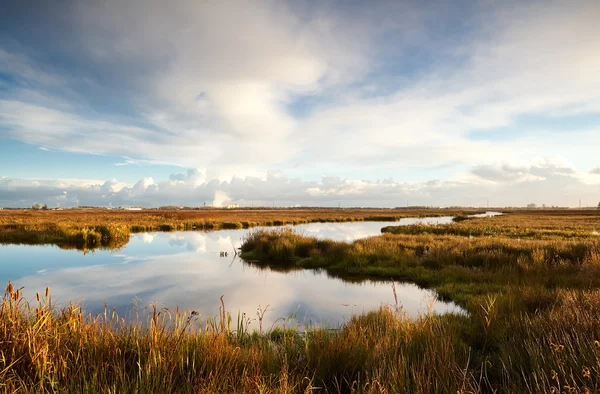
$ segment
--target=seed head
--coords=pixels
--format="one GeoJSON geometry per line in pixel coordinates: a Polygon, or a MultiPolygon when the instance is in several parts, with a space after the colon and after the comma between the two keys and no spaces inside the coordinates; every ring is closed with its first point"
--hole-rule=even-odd
{"type": "Polygon", "coordinates": [[[591,375],[590,370],[588,367],[583,367],[582,374],[584,378],[590,378],[591,375]]]}

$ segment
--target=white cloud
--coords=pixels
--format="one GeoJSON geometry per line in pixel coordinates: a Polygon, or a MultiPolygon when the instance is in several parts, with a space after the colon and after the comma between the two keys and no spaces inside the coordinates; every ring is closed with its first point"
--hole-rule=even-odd
{"type": "Polygon", "coordinates": [[[87,205],[108,206],[131,205],[152,206],[171,205],[201,206],[205,204],[219,206],[235,203],[245,206],[293,206],[297,205],[328,206],[381,206],[385,207],[404,206],[408,200],[411,205],[424,205],[447,206],[452,205],[475,206],[485,206],[489,198],[491,205],[510,206],[523,206],[531,201],[549,205],[574,206],[580,197],[585,203],[591,204],[596,200],[600,189],[600,180],[590,181],[588,175],[559,160],[537,160],[517,167],[502,163],[475,167],[458,181],[398,182],[389,179],[381,181],[355,180],[336,177],[324,177],[318,182],[305,181],[270,172],[264,178],[250,177],[233,177],[230,181],[208,180],[200,170],[191,170],[183,174],[172,174],[168,180],[156,182],[151,178],[144,178],[131,187],[113,180],[104,182],[97,181],[49,180],[0,178],[0,204],[6,206],[28,206],[35,202],[44,202],[51,206],[58,202],[61,206],[87,205]]]}
{"type": "Polygon", "coordinates": [[[226,205],[231,201],[231,200],[228,195],[224,192],[220,190],[215,191],[215,197],[212,203],[212,206],[217,207],[222,207],[226,205]]]}
{"type": "Polygon", "coordinates": [[[154,237],[152,234],[148,233],[143,233],[142,235],[141,233],[141,238],[144,243],[150,244],[153,242],[154,238],[154,237]]]}
{"type": "MultiPolygon", "coordinates": [[[[290,193],[319,201],[336,196],[363,196],[376,192],[397,193],[397,187],[372,181],[378,176],[386,177],[402,171],[473,165],[473,171],[456,179],[444,172],[442,185],[459,188],[464,180],[474,184],[515,182],[527,184],[547,180],[547,173],[522,163],[523,157],[563,157],[583,168],[590,168],[600,142],[599,127],[564,131],[511,129],[502,131],[522,115],[554,117],[600,112],[600,26],[595,22],[599,3],[591,1],[492,5],[475,6],[472,16],[460,14],[469,31],[453,42],[430,27],[433,20],[455,25],[442,14],[456,9],[451,2],[426,10],[406,4],[377,4],[359,8],[274,2],[249,3],[241,1],[210,3],[183,1],[174,6],[157,1],[104,4],[79,4],[54,10],[63,15],[66,53],[75,53],[76,72],[45,64],[29,47],[0,48],[0,66],[20,81],[0,98],[0,123],[11,137],[53,149],[125,156],[116,166],[162,164],[202,169],[197,173],[161,182],[118,189],[122,198],[144,198],[141,202],[154,205],[167,200],[165,189],[181,189],[184,202],[202,189],[201,200],[214,201],[217,188],[208,179],[232,179],[227,188],[245,187],[267,202],[273,198],[257,191],[257,177],[272,169],[300,175],[304,181],[288,179],[290,193]],[[348,179],[323,184],[305,181],[321,173],[345,175],[348,179]],[[431,57],[413,64],[410,59],[423,53],[431,57]],[[408,71],[409,77],[384,70],[397,68],[408,71]],[[469,139],[472,130],[479,130],[484,139],[469,139]],[[126,110],[102,110],[123,104],[126,110]],[[368,181],[355,180],[370,173],[368,181]]],[[[398,183],[405,191],[424,190],[427,178],[416,175],[421,184],[398,183]]],[[[272,174],[267,184],[278,192],[288,190],[272,174]]],[[[227,195],[235,201],[242,198],[228,190],[227,195]]]]}

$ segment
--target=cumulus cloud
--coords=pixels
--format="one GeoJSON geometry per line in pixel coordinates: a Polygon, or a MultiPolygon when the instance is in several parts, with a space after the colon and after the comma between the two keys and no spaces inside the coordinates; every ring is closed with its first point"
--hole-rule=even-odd
{"type": "Polygon", "coordinates": [[[585,175],[560,161],[544,160],[516,167],[505,164],[492,164],[488,166],[478,166],[460,180],[454,181],[435,180],[424,182],[400,182],[389,179],[376,181],[349,179],[338,177],[323,177],[318,181],[304,181],[298,178],[291,178],[280,173],[270,172],[264,177],[234,177],[227,181],[205,179],[200,170],[190,170],[186,173],[173,174],[166,180],[157,182],[150,178],[144,178],[133,185],[126,185],[115,180],[102,182],[94,181],[46,180],[0,178],[0,204],[7,206],[29,206],[35,202],[44,202],[51,206],[58,203],[62,206],[86,205],[105,206],[139,206],[154,207],[164,205],[201,206],[205,205],[223,206],[234,203],[244,206],[297,206],[369,206],[390,207],[410,205],[443,206],[457,205],[470,206],[486,206],[488,199],[491,205],[504,206],[523,206],[530,202],[549,205],[570,206],[575,205],[580,197],[584,202],[598,199],[599,183],[586,183],[585,175]]]}
{"type": "Polygon", "coordinates": [[[595,168],[591,170],[590,169],[590,174],[595,175],[600,175],[600,167],[596,168],[595,168]]]}
{"type": "Polygon", "coordinates": [[[0,121],[11,137],[56,149],[128,156],[116,165],[147,163],[175,164],[187,168],[211,168],[212,176],[227,180],[233,175],[255,175],[273,167],[296,173],[299,166],[305,171],[334,173],[365,171],[389,174],[396,168],[430,167],[504,160],[515,163],[525,153],[587,157],[591,147],[600,145],[598,128],[579,130],[568,138],[572,152],[566,152],[563,133],[517,133],[510,141],[474,140],[468,137],[472,130],[488,131],[510,126],[518,116],[546,114],[561,116],[600,111],[599,66],[600,27],[593,18],[598,12],[597,2],[582,1],[576,6],[558,1],[541,4],[480,5],[460,17],[468,18],[469,34],[446,37],[446,31],[431,29],[432,20],[452,25],[452,3],[441,2],[427,11],[410,3],[306,7],[298,3],[264,2],[259,5],[241,1],[210,3],[182,1],[173,6],[163,2],[133,2],[104,5],[65,2],[51,10],[49,17],[21,7],[26,19],[39,25],[42,33],[33,44],[21,30],[14,28],[15,44],[0,43],[0,65],[17,80],[0,101],[0,121]],[[67,58],[76,71],[43,61],[47,52],[67,58]],[[424,58],[416,70],[410,62],[416,46],[424,58]],[[407,70],[411,78],[386,72],[386,68],[407,70]],[[64,49],[49,45],[60,36],[64,49]],[[49,21],[59,21],[64,31],[56,30],[49,21]]]}
{"type": "Polygon", "coordinates": [[[215,191],[215,196],[213,201],[212,204],[213,207],[222,207],[227,205],[227,203],[231,201],[231,200],[228,195],[224,192],[220,190],[215,191]]]}
{"type": "Polygon", "coordinates": [[[528,165],[522,166],[517,166],[506,163],[498,164],[476,166],[472,169],[472,173],[485,180],[492,182],[523,182],[542,181],[556,177],[572,177],[576,175],[576,171],[569,165],[559,160],[547,160],[538,161],[528,165]]]}
{"type": "MultiPolygon", "coordinates": [[[[66,35],[63,42],[69,50],[59,55],[76,54],[77,71],[48,67],[25,46],[14,46],[0,52],[0,64],[20,82],[0,104],[0,120],[14,137],[25,141],[68,150],[117,154],[192,167],[238,162],[256,164],[281,161],[295,149],[287,139],[297,128],[297,122],[285,108],[293,96],[312,94],[327,86],[356,78],[364,67],[360,39],[343,38],[343,32],[349,28],[340,26],[335,17],[324,12],[309,16],[301,7],[292,12],[289,4],[266,2],[259,5],[241,1],[210,3],[181,1],[174,7],[158,1],[149,2],[132,0],[128,3],[116,2],[109,6],[66,2],[51,10],[50,19],[62,21],[66,35]],[[126,117],[95,110],[96,103],[89,97],[114,102],[114,90],[120,91],[121,104],[132,110],[126,117]],[[35,93],[46,92],[32,100],[31,81],[35,81],[35,93]],[[57,79],[69,94],[63,94],[55,89],[57,79]],[[266,147],[271,151],[267,157],[261,153],[266,147]],[[72,40],[73,35],[81,36],[81,40],[72,40]]],[[[43,21],[37,12],[16,6],[14,11],[54,36],[62,34],[43,21]]],[[[37,42],[22,44],[39,45],[38,53],[58,49],[40,35],[37,42]]],[[[18,26],[13,33],[20,39],[18,26]]]]}
{"type": "Polygon", "coordinates": [[[466,13],[452,2],[441,1],[428,9],[409,2],[382,2],[341,6],[323,2],[314,7],[298,2],[214,2],[180,1],[174,6],[157,0],[101,3],[62,2],[49,9],[11,4],[6,8],[8,40],[0,40],[0,67],[10,78],[0,81],[0,135],[50,149],[118,156],[114,166],[144,168],[154,165],[172,165],[191,170],[162,179],[147,177],[131,184],[110,180],[28,179],[0,178],[0,205],[25,207],[36,201],[62,205],[226,205],[336,205],[357,206],[454,205],[522,205],[531,202],[566,205],[597,196],[598,168],[582,175],[576,168],[593,168],[600,140],[600,125],[594,122],[567,131],[548,129],[547,125],[517,126],[517,119],[542,117],[552,122],[600,112],[600,55],[600,25],[594,20],[600,9],[595,1],[530,3],[510,2],[473,4],[466,13]],[[523,163],[523,158],[562,157],[569,162],[540,160],[523,163]],[[38,26],[26,30],[21,25],[38,26]]]}

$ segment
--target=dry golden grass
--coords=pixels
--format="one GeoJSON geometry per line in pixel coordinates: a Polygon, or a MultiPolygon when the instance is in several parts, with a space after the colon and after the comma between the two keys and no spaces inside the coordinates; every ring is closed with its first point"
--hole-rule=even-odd
{"type": "Polygon", "coordinates": [[[275,329],[262,333],[248,332],[242,324],[232,328],[230,315],[223,309],[218,319],[205,319],[191,311],[149,310],[145,321],[125,322],[109,311],[96,317],[86,316],[76,304],[56,311],[51,305],[49,290],[30,306],[10,283],[0,307],[0,389],[12,393],[96,392],[117,393],[483,393],[493,392],[524,393],[556,392],[593,393],[600,389],[600,294],[598,290],[555,290],[548,293],[553,299],[552,305],[533,314],[511,309],[515,302],[541,296],[527,289],[513,290],[505,295],[486,298],[470,316],[424,314],[414,321],[405,317],[399,305],[384,306],[380,310],[354,317],[337,332],[315,328],[302,335],[293,329],[275,329]]]}
{"type": "Polygon", "coordinates": [[[382,231],[397,234],[425,234],[446,235],[502,237],[543,239],[564,238],[600,238],[600,211],[596,210],[522,210],[520,211],[507,211],[504,215],[487,218],[475,218],[443,226],[436,226],[420,225],[399,227],[395,226],[388,227],[382,231]]]}
{"type": "MultiPolygon", "coordinates": [[[[99,316],[88,316],[75,304],[60,310],[53,308],[48,290],[30,305],[22,298],[18,289],[10,283],[0,307],[0,389],[12,393],[96,392],[123,393],[463,393],[600,393],[600,239],[585,235],[598,224],[598,213],[549,212],[547,214],[516,212],[501,218],[468,220],[449,226],[474,230],[489,223],[496,233],[465,236],[423,231],[383,235],[348,244],[303,237],[286,231],[254,232],[243,247],[245,253],[264,260],[254,263],[276,269],[318,268],[346,278],[377,277],[405,279],[435,289],[445,298],[455,300],[467,309],[467,315],[434,315],[427,312],[414,321],[403,315],[400,305],[384,306],[379,310],[354,317],[337,332],[314,329],[303,335],[293,329],[249,332],[243,322],[233,320],[223,307],[215,320],[191,312],[150,309],[142,320],[128,323],[109,311],[99,316]]],[[[96,222],[97,232],[102,233],[101,220],[96,222]]]]}
{"type": "Polygon", "coordinates": [[[154,210],[135,211],[96,209],[80,209],[56,211],[30,210],[0,210],[0,243],[53,244],[70,248],[75,247],[81,249],[102,247],[115,248],[125,245],[129,232],[236,229],[263,226],[319,222],[339,222],[369,220],[374,221],[393,221],[405,217],[452,215],[458,211],[444,210],[401,210],[379,209],[242,209],[154,210]]]}
{"type": "Polygon", "coordinates": [[[160,210],[156,209],[137,211],[113,210],[99,209],[83,209],[53,210],[44,211],[27,209],[21,210],[6,210],[0,211],[0,224],[20,224],[34,226],[43,225],[48,223],[85,226],[117,224],[157,226],[166,223],[207,222],[255,222],[259,223],[279,221],[290,223],[297,221],[330,221],[363,220],[380,218],[398,219],[404,217],[451,215],[463,212],[476,212],[475,210],[463,209],[448,210],[444,209],[337,209],[315,208],[273,209],[208,209],[186,210],[160,210]]]}

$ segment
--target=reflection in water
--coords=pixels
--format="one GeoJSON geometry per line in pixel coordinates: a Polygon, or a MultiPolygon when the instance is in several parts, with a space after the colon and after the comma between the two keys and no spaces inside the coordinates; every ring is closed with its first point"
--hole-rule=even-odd
{"type": "MultiPolygon", "coordinates": [[[[218,315],[219,297],[224,296],[226,307],[234,316],[239,312],[254,317],[258,307],[269,309],[263,324],[268,327],[280,319],[294,315],[296,322],[317,324],[336,327],[354,314],[369,311],[394,300],[390,282],[367,281],[352,283],[329,277],[323,272],[304,270],[289,272],[279,272],[252,267],[234,256],[248,230],[224,230],[213,232],[183,232],[134,234],[125,248],[115,252],[99,250],[87,255],[51,246],[0,245],[0,281],[6,283],[9,279],[18,286],[25,286],[24,293],[30,299],[47,286],[51,286],[54,299],[60,304],[70,301],[80,302],[86,310],[94,314],[102,312],[105,302],[122,316],[131,316],[134,298],[139,299],[140,306],[155,303],[161,307],[197,310],[205,317],[218,315]],[[220,257],[221,251],[229,251],[229,257],[220,257]]],[[[380,234],[380,228],[399,222],[354,222],[350,223],[318,223],[296,226],[295,230],[306,235],[347,241],[380,234]]],[[[413,316],[424,310],[433,301],[434,293],[409,284],[396,284],[398,299],[407,313],[413,316]]],[[[431,308],[437,313],[460,311],[455,305],[435,301],[431,308]]],[[[411,224],[415,222],[449,223],[451,218],[402,220],[399,224],[411,224]]]]}

